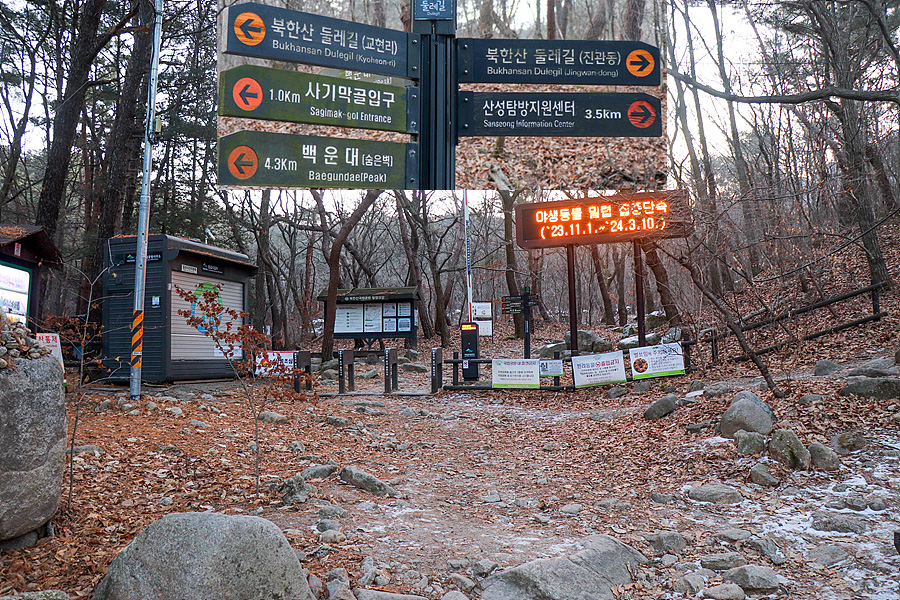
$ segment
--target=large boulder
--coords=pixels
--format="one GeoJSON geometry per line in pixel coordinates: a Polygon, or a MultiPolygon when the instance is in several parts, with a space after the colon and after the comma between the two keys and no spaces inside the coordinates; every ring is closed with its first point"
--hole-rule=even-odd
{"type": "Polygon", "coordinates": [[[758,433],[766,436],[771,432],[777,419],[771,408],[755,394],[747,390],[736,393],[729,407],[721,417],[719,428],[722,436],[727,437],[733,437],[736,431],[741,430],[758,433]]]}
{"type": "Polygon", "coordinates": [[[93,600],[168,600],[174,598],[181,600],[315,600],[297,556],[278,527],[266,519],[245,515],[232,516],[209,512],[170,514],[152,523],[116,556],[94,593],[93,600]]]}
{"type": "Polygon", "coordinates": [[[66,416],[63,389],[63,372],[58,360],[48,355],[38,359],[18,359],[14,367],[0,370],[0,541],[15,538],[39,528],[47,523],[56,512],[61,495],[65,460],[66,432],[66,416]]]}
{"type": "Polygon", "coordinates": [[[851,395],[855,395],[872,398],[879,400],[896,399],[900,399],[900,379],[892,378],[851,377],[847,379],[847,383],[838,393],[844,396],[851,395]]]}
{"type": "Polygon", "coordinates": [[[796,434],[793,430],[779,429],[773,434],[768,446],[769,454],[771,458],[792,469],[808,470],[811,465],[811,454],[804,446],[796,434]]]}
{"type": "MultiPolygon", "coordinates": [[[[584,353],[599,353],[611,351],[613,347],[612,342],[603,339],[597,333],[590,331],[580,330],[577,332],[578,348],[579,352],[584,353]]],[[[564,339],[565,347],[571,350],[571,332],[566,332],[564,339]]]]}
{"type": "Polygon", "coordinates": [[[635,549],[609,536],[603,535],[592,535],[581,541],[583,549],[567,557],[532,561],[491,576],[483,582],[482,600],[613,600],[615,596],[611,586],[620,586],[631,582],[630,568],[647,562],[646,557],[635,549]]]}

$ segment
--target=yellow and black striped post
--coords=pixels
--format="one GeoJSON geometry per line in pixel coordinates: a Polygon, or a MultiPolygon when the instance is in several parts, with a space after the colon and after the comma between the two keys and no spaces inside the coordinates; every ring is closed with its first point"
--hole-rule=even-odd
{"type": "Polygon", "coordinates": [[[142,365],[142,349],[143,327],[143,311],[133,311],[132,334],[131,368],[135,368],[140,369],[142,365]]]}

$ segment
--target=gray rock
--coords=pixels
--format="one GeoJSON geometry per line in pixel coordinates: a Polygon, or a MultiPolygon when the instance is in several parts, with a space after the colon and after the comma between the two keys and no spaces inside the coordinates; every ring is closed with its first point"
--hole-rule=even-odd
{"type": "Polygon", "coordinates": [[[702,556],[700,559],[700,563],[703,568],[715,571],[726,571],[747,564],[747,560],[739,552],[726,552],[724,553],[718,553],[702,556]]]}
{"type": "Polygon", "coordinates": [[[614,600],[615,596],[610,586],[626,584],[631,581],[629,568],[646,563],[646,558],[641,553],[611,537],[603,535],[594,535],[582,540],[583,549],[568,557],[551,559],[541,559],[520,565],[489,577],[483,583],[482,600],[614,600]]]}
{"type": "Polygon", "coordinates": [[[135,407],[131,404],[129,403],[125,403],[120,406],[121,411],[124,412],[128,412],[133,411],[135,407]]]}
{"type": "Polygon", "coordinates": [[[800,405],[807,405],[824,401],[824,396],[817,394],[806,394],[801,396],[798,401],[800,405]]]}
{"type": "Polygon", "coordinates": [[[894,364],[893,360],[886,358],[876,358],[868,361],[859,366],[852,369],[847,372],[847,377],[858,376],[873,378],[886,377],[895,377],[900,375],[900,370],[894,364]]]}
{"type": "Polygon", "coordinates": [[[894,378],[880,378],[857,377],[853,378],[848,378],[847,383],[839,392],[840,395],[856,395],[880,400],[893,399],[900,399],[900,379],[894,378]]]}
{"type": "Polygon", "coordinates": [[[743,498],[740,493],[736,488],[720,483],[710,483],[692,487],[688,492],[689,498],[697,501],[724,504],[736,504],[742,502],[743,498]]]}
{"type": "MultiPolygon", "coordinates": [[[[401,594],[376,590],[371,590],[360,588],[354,588],[353,592],[358,600],[428,600],[426,597],[414,595],[401,594]]],[[[378,583],[376,579],[376,584],[378,583]]]]}
{"type": "Polygon", "coordinates": [[[473,564],[473,572],[476,577],[486,577],[498,568],[498,564],[490,559],[482,559],[473,564]]]}
{"type": "Polygon", "coordinates": [[[335,505],[327,505],[322,507],[316,512],[320,518],[343,518],[348,515],[347,511],[339,506],[335,505]]]}
{"type": "Polygon", "coordinates": [[[792,430],[780,429],[773,433],[768,445],[769,456],[780,463],[792,469],[808,470],[811,465],[811,457],[810,453],[803,445],[796,434],[792,430]]]}
{"type": "Polygon", "coordinates": [[[777,419],[771,408],[757,396],[751,392],[745,390],[736,394],[729,407],[722,416],[719,425],[721,435],[725,437],[733,437],[736,431],[741,430],[760,433],[765,436],[771,432],[777,419]]]}
{"type": "Polygon", "coordinates": [[[340,530],[329,529],[321,533],[319,537],[320,544],[339,544],[347,540],[346,535],[340,530]]]}
{"type": "Polygon", "coordinates": [[[89,444],[84,445],[79,445],[72,447],[66,447],[66,453],[69,454],[73,453],[77,455],[89,453],[97,457],[101,456],[104,452],[101,448],[95,445],[89,444]]]}
{"type": "Polygon", "coordinates": [[[815,511],[812,517],[812,528],[821,531],[831,531],[845,533],[852,533],[861,534],[868,530],[868,524],[861,518],[845,514],[827,511],[815,511]]]}
{"type": "Polygon", "coordinates": [[[93,600],[113,600],[139,598],[143,600],[169,600],[173,598],[231,600],[245,600],[249,598],[288,598],[300,600],[315,600],[295,553],[278,527],[266,519],[250,516],[230,516],[211,512],[170,514],[151,524],[117,555],[93,595],[93,600]]]}
{"type": "Polygon", "coordinates": [[[69,598],[68,594],[62,591],[56,590],[48,590],[44,591],[24,592],[16,595],[0,597],[0,600],[68,600],[69,598]]]}
{"type": "Polygon", "coordinates": [[[731,393],[734,389],[734,385],[724,382],[715,382],[705,386],[703,389],[704,393],[702,394],[707,398],[713,398],[731,393]]]}
{"type": "Polygon", "coordinates": [[[292,452],[302,453],[305,452],[305,446],[302,442],[294,440],[290,443],[289,448],[292,452]]]}
{"type": "Polygon", "coordinates": [[[455,584],[457,588],[463,591],[468,592],[476,587],[476,582],[470,578],[460,573],[450,573],[447,578],[455,584]]]}
{"type": "MultiPolygon", "coordinates": [[[[337,531],[341,530],[341,526],[339,522],[333,519],[325,518],[321,518],[316,524],[316,530],[319,532],[323,532],[332,530],[337,531]]],[[[346,580],[349,581],[349,578],[346,580]]]]}
{"type": "Polygon", "coordinates": [[[634,383],[633,389],[634,393],[644,393],[650,390],[654,387],[655,383],[652,379],[644,379],[638,381],[634,383]]]}
{"type": "Polygon", "coordinates": [[[683,336],[683,330],[679,327],[671,327],[662,335],[661,339],[661,343],[665,344],[672,343],[676,342],[681,340],[683,336]]]}
{"type": "Polygon", "coordinates": [[[865,434],[859,431],[846,431],[833,436],[830,440],[832,447],[838,452],[842,454],[848,454],[863,449],[869,444],[865,434]]]}
{"type": "Polygon", "coordinates": [[[330,370],[335,371],[335,375],[340,365],[340,361],[336,358],[320,363],[319,370],[322,372],[330,370]]]}
{"type": "Polygon", "coordinates": [[[842,370],[842,367],[838,364],[832,361],[825,359],[819,359],[814,368],[814,376],[828,376],[842,370]]]}
{"type": "Polygon", "coordinates": [[[313,464],[305,468],[300,475],[304,480],[313,479],[324,479],[330,476],[339,470],[340,467],[336,464],[332,463],[326,464],[313,464]]]}
{"type": "Polygon", "coordinates": [[[643,414],[643,418],[647,420],[656,420],[668,415],[676,410],[678,402],[678,397],[673,394],[668,394],[655,402],[648,407],[643,414]]]}
{"type": "Polygon", "coordinates": [[[157,409],[159,407],[158,406],[155,402],[149,401],[145,404],[145,410],[149,411],[153,411],[157,409]]]}
{"type": "MultiPolygon", "coordinates": [[[[592,331],[578,330],[577,332],[578,350],[582,353],[589,353],[594,352],[594,344],[600,342],[604,341],[599,335],[592,331]]],[[[564,339],[564,344],[567,349],[571,349],[571,332],[566,332],[564,339]]],[[[611,349],[611,342],[609,346],[611,349]]]]}
{"type": "Polygon", "coordinates": [[[732,543],[746,540],[752,537],[752,532],[742,529],[733,528],[731,529],[724,530],[715,534],[715,538],[732,543]]]}
{"type": "Polygon", "coordinates": [[[569,515],[574,516],[580,513],[582,509],[582,504],[572,503],[574,504],[567,504],[560,508],[560,512],[569,515]]]}
{"type": "Polygon", "coordinates": [[[766,449],[766,438],[762,433],[739,430],[733,433],[737,453],[741,455],[755,455],[762,454],[766,449]]]}
{"type": "Polygon", "coordinates": [[[780,484],[780,480],[771,473],[768,466],[764,463],[758,463],[751,468],[749,474],[752,482],[758,485],[766,487],[775,487],[780,484]]]}
{"type": "Polygon", "coordinates": [[[446,593],[442,596],[440,600],[468,600],[467,596],[461,592],[457,590],[451,590],[446,593]]]}
{"type": "Polygon", "coordinates": [[[174,416],[182,416],[183,414],[183,410],[179,407],[167,407],[164,409],[167,413],[168,412],[174,416]]]}
{"type": "Polygon", "coordinates": [[[813,442],[808,449],[811,459],[812,466],[823,471],[835,471],[840,468],[841,462],[839,457],[835,451],[818,442],[813,442]]]}
{"type": "Polygon", "coordinates": [[[651,501],[657,504],[670,504],[674,499],[673,495],[657,492],[651,492],[651,501]]]}
{"type": "Polygon", "coordinates": [[[618,398],[624,396],[628,394],[628,389],[618,386],[616,386],[609,389],[606,393],[606,397],[612,399],[618,398]]]}
{"type": "Polygon", "coordinates": [[[6,540],[0,541],[0,552],[16,550],[33,546],[38,543],[40,538],[38,530],[33,530],[22,535],[12,538],[6,540]]]}
{"type": "Polygon", "coordinates": [[[405,407],[399,411],[398,415],[405,418],[413,418],[418,416],[418,412],[410,407],[405,407]]]}
{"type": "Polygon", "coordinates": [[[376,477],[354,466],[347,466],[342,469],[339,476],[341,480],[360,489],[379,495],[395,497],[399,497],[401,495],[389,485],[376,477]]]}
{"type": "Polygon", "coordinates": [[[551,359],[554,357],[555,353],[559,352],[561,357],[566,353],[568,347],[565,342],[555,342],[557,343],[548,344],[540,348],[539,353],[540,358],[551,359]]]}
{"type": "Polygon", "coordinates": [[[259,413],[257,418],[262,421],[269,423],[278,424],[287,422],[288,418],[284,415],[273,411],[263,411],[259,413]]]}
{"type": "Polygon", "coordinates": [[[348,419],[341,416],[336,416],[330,415],[325,417],[325,422],[336,427],[341,428],[348,427],[353,423],[348,419]]]}
{"type": "Polygon", "coordinates": [[[772,592],[777,590],[779,586],[778,577],[775,571],[768,567],[753,565],[745,565],[737,567],[726,572],[723,576],[724,581],[736,584],[748,593],[772,592]]]}
{"type": "Polygon", "coordinates": [[[700,380],[692,380],[689,385],[688,393],[703,391],[705,386],[704,382],[700,380]]]}
{"type": "Polygon", "coordinates": [[[658,532],[643,534],[643,538],[648,542],[655,551],[661,554],[666,553],[679,553],[686,547],[687,543],[684,537],[678,531],[660,531],[658,532]]]}
{"type": "Polygon", "coordinates": [[[848,553],[841,547],[834,545],[824,545],[812,549],[808,552],[806,557],[809,562],[814,562],[824,566],[831,566],[844,560],[848,557],[848,553]]]}
{"type": "Polygon", "coordinates": [[[48,355],[42,359],[16,361],[16,368],[0,370],[0,474],[0,540],[16,538],[40,527],[49,521],[56,511],[62,491],[62,481],[65,464],[66,432],[66,415],[63,390],[63,371],[58,361],[48,355]]]}
{"type": "Polygon", "coordinates": [[[715,600],[744,600],[746,597],[744,590],[738,585],[731,583],[726,583],[709,587],[703,590],[704,597],[705,597],[715,600]]]}
{"type": "Polygon", "coordinates": [[[207,428],[208,426],[206,423],[198,420],[191,420],[189,424],[193,427],[198,428],[207,428]]]}
{"type": "Polygon", "coordinates": [[[754,550],[771,561],[774,565],[780,565],[786,563],[786,558],[776,543],[770,537],[754,537],[742,543],[744,546],[754,550]]]}
{"type": "Polygon", "coordinates": [[[407,363],[400,365],[400,369],[405,372],[420,373],[426,373],[430,372],[430,367],[426,365],[419,363],[407,363]]]}
{"type": "Polygon", "coordinates": [[[866,499],[867,505],[869,509],[874,511],[879,512],[887,509],[887,505],[884,499],[876,496],[871,496],[866,499]]]}
{"type": "Polygon", "coordinates": [[[685,575],[674,584],[673,588],[675,592],[684,594],[695,595],[705,586],[706,579],[696,572],[692,572],[685,575]]]}
{"type": "Polygon", "coordinates": [[[297,475],[286,480],[280,487],[279,492],[282,496],[283,501],[287,504],[301,504],[307,502],[312,495],[317,493],[316,488],[306,482],[302,475],[297,475]]]}
{"type": "Polygon", "coordinates": [[[95,412],[102,412],[109,409],[113,403],[109,399],[105,399],[99,403],[95,409],[95,412]]]}
{"type": "Polygon", "coordinates": [[[379,374],[379,369],[373,368],[357,376],[361,379],[366,380],[370,380],[378,378],[379,374]]]}

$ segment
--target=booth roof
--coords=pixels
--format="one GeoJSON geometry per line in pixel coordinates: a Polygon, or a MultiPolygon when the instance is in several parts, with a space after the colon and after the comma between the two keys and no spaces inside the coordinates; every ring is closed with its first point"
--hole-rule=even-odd
{"type": "Polygon", "coordinates": [[[15,243],[19,243],[28,248],[32,253],[50,266],[59,266],[63,263],[58,249],[43,227],[31,225],[0,224],[0,249],[15,243]]]}

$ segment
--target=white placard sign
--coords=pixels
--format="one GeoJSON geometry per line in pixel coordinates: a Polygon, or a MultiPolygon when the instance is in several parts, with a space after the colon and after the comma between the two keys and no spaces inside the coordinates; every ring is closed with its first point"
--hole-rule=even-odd
{"type": "Polygon", "coordinates": [[[397,318],[397,332],[407,332],[411,331],[411,322],[412,324],[411,318],[407,317],[403,318],[397,318]]]}
{"type": "Polygon", "coordinates": [[[397,331],[397,318],[383,318],[383,331],[387,333],[392,333],[397,331]]]}
{"type": "Polygon", "coordinates": [[[336,309],[335,326],[334,333],[362,333],[364,322],[364,306],[361,304],[337,304],[336,309]]]}
{"type": "Polygon", "coordinates": [[[621,383],[626,381],[623,352],[621,350],[608,353],[572,357],[573,372],[575,387],[579,388],[614,383],[621,383]]]}
{"type": "Polygon", "coordinates": [[[255,373],[257,377],[283,376],[292,375],[294,368],[294,352],[290,351],[263,351],[256,355],[256,366],[255,373]]]}
{"type": "Polygon", "coordinates": [[[412,307],[411,303],[405,302],[400,302],[397,306],[397,317],[412,317],[412,307]]]}
{"type": "Polygon", "coordinates": [[[477,323],[479,336],[486,336],[490,337],[493,335],[492,306],[492,302],[472,302],[472,314],[474,319],[477,323]]]}
{"type": "Polygon", "coordinates": [[[540,375],[543,377],[547,377],[564,376],[564,367],[562,359],[540,359],[540,375]]]}
{"type": "Polygon", "coordinates": [[[37,333],[37,340],[40,342],[50,350],[51,355],[58,359],[62,366],[64,363],[61,350],[61,346],[59,334],[53,333],[37,333]]]}
{"type": "Polygon", "coordinates": [[[382,331],[382,304],[366,303],[364,306],[364,332],[369,333],[377,333],[382,331]]]}
{"type": "Polygon", "coordinates": [[[646,347],[634,348],[629,351],[632,374],[634,379],[678,375],[685,374],[685,369],[682,344],[672,343],[646,347]]]}
{"type": "Polygon", "coordinates": [[[492,302],[473,302],[472,305],[473,317],[485,317],[489,318],[492,317],[492,302]]]}
{"type": "Polygon", "coordinates": [[[540,386],[539,359],[493,359],[492,364],[492,387],[504,389],[538,389],[540,386]]]}
{"type": "Polygon", "coordinates": [[[382,317],[397,317],[397,303],[383,303],[382,306],[382,317]]]}

